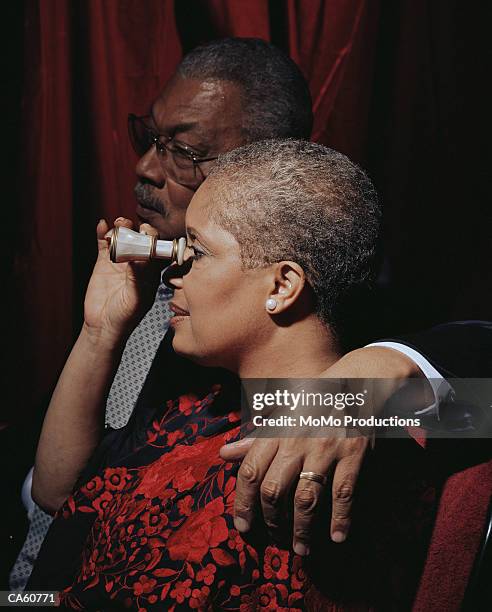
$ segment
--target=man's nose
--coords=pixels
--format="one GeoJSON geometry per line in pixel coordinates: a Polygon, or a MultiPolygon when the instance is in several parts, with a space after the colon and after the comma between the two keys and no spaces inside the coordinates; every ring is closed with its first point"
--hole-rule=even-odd
{"type": "Polygon", "coordinates": [[[153,144],[149,149],[138,161],[136,165],[136,175],[144,182],[150,183],[160,188],[164,186],[166,178],[165,172],[157,153],[155,146],[153,144]]]}

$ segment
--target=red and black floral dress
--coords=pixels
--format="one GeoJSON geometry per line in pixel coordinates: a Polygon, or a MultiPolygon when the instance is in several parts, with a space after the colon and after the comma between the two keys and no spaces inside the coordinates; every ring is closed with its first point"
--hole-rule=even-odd
{"type": "MultiPolygon", "coordinates": [[[[288,550],[282,550],[265,539],[253,545],[242,538],[234,528],[232,514],[238,465],[224,462],[219,455],[219,448],[225,443],[239,437],[239,413],[213,409],[221,388],[217,385],[203,397],[187,394],[167,403],[147,425],[144,444],[125,455],[127,442],[120,444],[118,463],[101,468],[69,497],[57,514],[38,561],[33,581],[59,589],[62,608],[78,609],[190,610],[293,610],[301,608],[307,582],[300,558],[288,550]]],[[[118,432],[114,430],[102,445],[114,449],[118,432]]]]}

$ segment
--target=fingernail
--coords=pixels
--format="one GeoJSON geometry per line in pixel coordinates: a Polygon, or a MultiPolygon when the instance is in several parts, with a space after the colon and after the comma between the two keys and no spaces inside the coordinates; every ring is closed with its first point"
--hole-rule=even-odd
{"type": "Polygon", "coordinates": [[[338,531],[337,531],[333,533],[332,537],[332,541],[336,543],[342,543],[346,538],[346,534],[342,532],[338,531]]]}
{"type": "Polygon", "coordinates": [[[124,221],[126,219],[122,217],[119,217],[115,219],[115,223],[120,221],[124,221]]]}
{"type": "Polygon", "coordinates": [[[250,526],[249,522],[244,519],[240,517],[236,517],[234,520],[234,524],[236,528],[239,532],[245,532],[249,531],[250,527],[250,526]]]}
{"type": "Polygon", "coordinates": [[[304,544],[300,542],[296,542],[293,547],[295,553],[301,556],[305,556],[309,555],[310,551],[309,547],[304,544]]]}

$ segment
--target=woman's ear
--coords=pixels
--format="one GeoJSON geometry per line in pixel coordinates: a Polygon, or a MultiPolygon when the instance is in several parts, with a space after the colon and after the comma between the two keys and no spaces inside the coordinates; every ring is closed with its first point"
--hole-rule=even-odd
{"type": "Polygon", "coordinates": [[[294,262],[288,261],[284,261],[275,264],[273,280],[271,290],[266,300],[265,305],[266,310],[271,314],[279,314],[284,312],[294,304],[299,297],[304,288],[306,280],[304,272],[301,266],[294,262]]]}

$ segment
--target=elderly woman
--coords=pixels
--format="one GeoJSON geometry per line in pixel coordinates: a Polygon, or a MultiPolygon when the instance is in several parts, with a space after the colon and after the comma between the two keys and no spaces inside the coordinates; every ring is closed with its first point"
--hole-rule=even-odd
{"type": "MultiPolygon", "coordinates": [[[[134,415],[131,427],[109,432],[100,443],[67,500],[60,506],[39,558],[28,588],[60,589],[61,605],[72,609],[218,609],[222,610],[291,609],[306,607],[311,586],[301,558],[286,545],[275,544],[259,527],[243,539],[233,521],[234,492],[238,466],[221,460],[218,452],[224,442],[240,438],[237,388],[229,374],[217,370],[217,385],[211,389],[194,379],[195,393],[181,394],[181,380],[169,381],[170,397],[143,415],[134,415]]],[[[171,282],[176,289],[173,307],[174,349],[178,354],[200,364],[224,369],[242,378],[315,378],[339,358],[343,302],[353,289],[369,280],[380,214],[373,186],[363,171],[338,152],[309,142],[271,140],[245,146],[220,158],[206,182],[197,191],[187,212],[187,262],[171,282]]],[[[102,221],[98,226],[99,256],[86,294],[84,326],[60,379],[45,421],[36,463],[38,500],[49,499],[43,489],[68,487],[70,469],[80,452],[78,443],[55,463],[46,461],[46,450],[63,431],[63,413],[85,404],[88,410],[103,404],[126,337],[138,319],[149,265],[111,264],[104,235],[108,227],[102,221]]],[[[322,483],[307,479],[299,481],[296,495],[302,500],[320,494],[322,483]]],[[[327,455],[312,465],[301,466],[304,471],[326,475],[331,461],[327,455]]],[[[81,447],[88,443],[82,411],[76,428],[81,447]]],[[[186,360],[182,360],[183,381],[191,375],[186,360]]]]}

